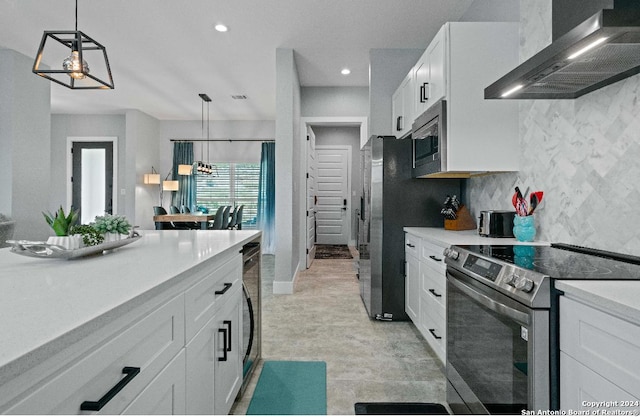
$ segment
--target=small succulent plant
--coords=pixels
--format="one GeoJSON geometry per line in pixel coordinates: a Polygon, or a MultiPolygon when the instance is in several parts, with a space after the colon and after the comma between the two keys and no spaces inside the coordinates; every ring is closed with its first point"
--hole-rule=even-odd
{"type": "Polygon", "coordinates": [[[57,236],[67,236],[71,235],[70,231],[72,227],[78,222],[79,211],[71,209],[66,215],[61,205],[59,209],[54,215],[50,212],[45,213],[43,212],[45,219],[52,229],[53,229],[57,236]]]}
{"type": "Polygon", "coordinates": [[[104,241],[104,235],[102,234],[91,225],[74,225],[71,230],[72,233],[81,235],[83,242],[85,246],[94,246],[99,244],[104,241]]]}
{"type": "Polygon", "coordinates": [[[131,228],[131,226],[125,216],[105,214],[104,216],[96,216],[94,223],[92,223],[92,227],[102,234],[107,233],[111,233],[128,234],[131,228]]]}

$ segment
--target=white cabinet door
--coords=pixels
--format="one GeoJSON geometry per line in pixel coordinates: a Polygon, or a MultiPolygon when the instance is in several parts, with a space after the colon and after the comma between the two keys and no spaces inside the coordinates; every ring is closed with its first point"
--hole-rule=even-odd
{"type": "Polygon", "coordinates": [[[446,30],[447,26],[445,24],[438,32],[426,50],[429,77],[428,86],[428,93],[427,108],[439,100],[445,97],[447,77],[446,76],[446,30]]]}
{"type": "Polygon", "coordinates": [[[393,123],[392,128],[393,135],[399,138],[404,136],[410,132],[414,117],[413,85],[413,70],[411,70],[394,93],[392,97],[392,119],[393,123]]]}
{"type": "Polygon", "coordinates": [[[209,415],[214,414],[214,404],[215,398],[214,383],[215,337],[217,336],[216,319],[214,316],[189,343],[186,348],[186,413],[194,415],[209,415]]]}
{"type": "Polygon", "coordinates": [[[418,326],[419,320],[419,273],[419,264],[417,258],[406,253],[405,287],[405,311],[413,322],[418,326]]]}
{"type": "Polygon", "coordinates": [[[214,404],[214,414],[219,415],[228,414],[239,391],[242,383],[243,368],[242,335],[242,325],[241,292],[233,293],[222,311],[215,316],[215,354],[214,389],[216,394],[214,404]]]}
{"type": "Polygon", "coordinates": [[[427,50],[425,51],[418,61],[414,68],[413,100],[415,112],[415,117],[420,116],[424,111],[428,109],[429,79],[429,67],[427,50]]]}
{"type": "Polygon", "coordinates": [[[403,105],[402,84],[394,93],[392,97],[392,134],[398,137],[402,136],[403,105]]]}
{"type": "Polygon", "coordinates": [[[132,402],[124,411],[123,414],[132,415],[184,415],[186,410],[185,391],[185,354],[183,349],[180,354],[175,357],[151,382],[132,402]]]}

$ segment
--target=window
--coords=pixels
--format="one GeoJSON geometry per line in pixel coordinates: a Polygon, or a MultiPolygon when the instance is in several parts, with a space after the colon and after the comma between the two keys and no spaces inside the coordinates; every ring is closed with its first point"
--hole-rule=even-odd
{"type": "Polygon", "coordinates": [[[196,175],[197,199],[197,205],[206,207],[210,213],[215,213],[219,206],[237,206],[244,205],[242,224],[242,229],[249,229],[256,228],[258,191],[260,167],[260,163],[216,163],[217,171],[217,176],[196,175]]]}

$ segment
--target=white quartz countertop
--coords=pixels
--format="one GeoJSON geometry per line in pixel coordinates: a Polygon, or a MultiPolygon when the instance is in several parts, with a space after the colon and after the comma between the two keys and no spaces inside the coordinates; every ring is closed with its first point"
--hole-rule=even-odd
{"type": "Polygon", "coordinates": [[[260,236],[260,232],[253,230],[213,231],[150,231],[140,231],[142,238],[135,242],[104,254],[70,260],[58,259],[32,258],[11,253],[9,248],[0,249],[0,374],[11,373],[37,359],[29,356],[35,350],[42,351],[44,345],[53,350],[63,349],[66,343],[83,336],[83,331],[89,333],[104,320],[108,320],[116,314],[115,310],[122,305],[138,305],[153,297],[160,288],[167,289],[189,276],[188,271],[205,261],[218,256],[224,257],[240,250],[244,244],[260,236]]]}
{"type": "Polygon", "coordinates": [[[476,230],[455,231],[432,227],[404,227],[405,232],[412,234],[431,241],[435,244],[442,246],[459,245],[493,245],[497,244],[514,245],[523,245],[546,246],[550,244],[544,241],[524,242],[520,242],[513,238],[492,238],[480,236],[476,230]]]}
{"type": "Polygon", "coordinates": [[[556,281],[555,285],[557,289],[564,291],[566,296],[580,300],[586,304],[602,310],[606,312],[640,325],[640,281],[590,280],[572,280],[570,281],[556,281]]]}

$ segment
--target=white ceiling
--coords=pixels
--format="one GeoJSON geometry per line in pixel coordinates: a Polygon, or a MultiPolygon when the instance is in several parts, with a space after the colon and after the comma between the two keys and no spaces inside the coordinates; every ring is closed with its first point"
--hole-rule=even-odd
{"type": "MultiPolygon", "coordinates": [[[[200,120],[202,103],[197,93],[207,93],[212,99],[210,110],[211,120],[275,120],[276,48],[294,48],[302,86],[368,86],[369,48],[425,48],[443,22],[458,20],[474,0],[95,0],[78,0],[78,28],[106,47],[114,79],[115,90],[71,90],[51,82],[52,113],[122,113],[127,109],[137,109],[162,120],[200,120]],[[217,33],[213,27],[218,23],[229,25],[229,32],[217,33]],[[342,67],[349,67],[353,72],[346,77],[339,74],[342,67]],[[234,94],[245,94],[248,100],[232,100],[234,94]]],[[[34,57],[44,30],[74,30],[74,0],[0,0],[0,45],[34,57]]]]}

